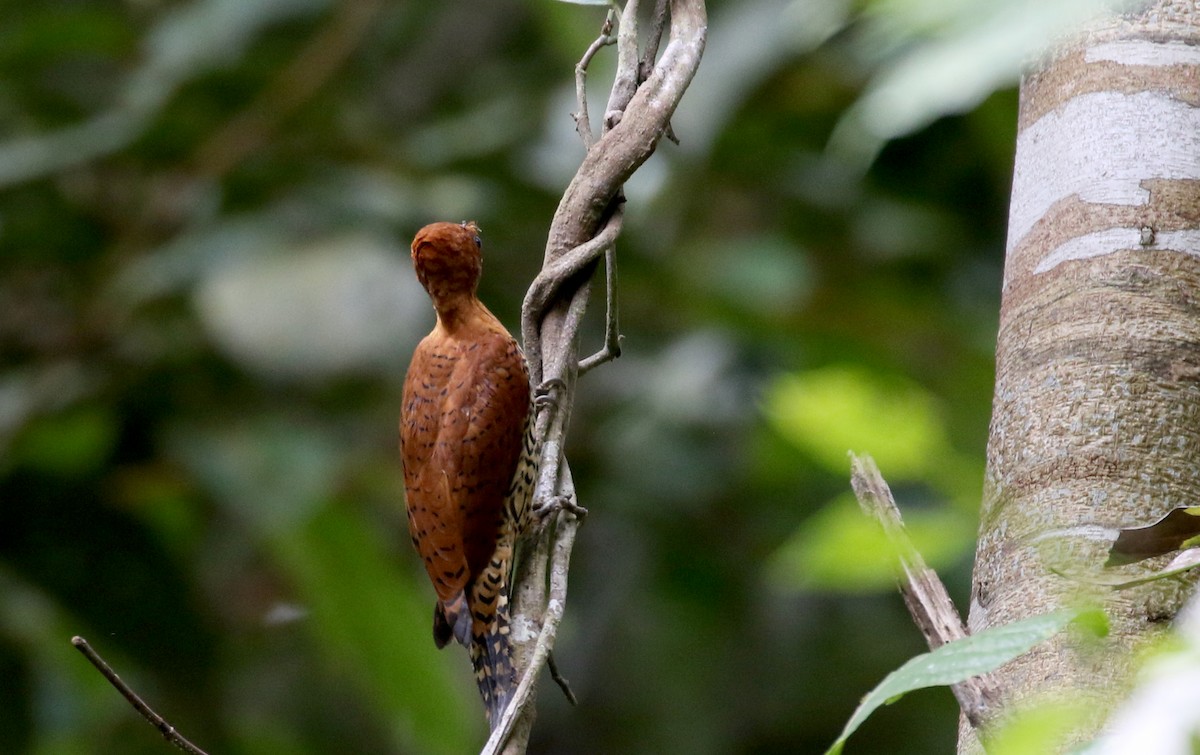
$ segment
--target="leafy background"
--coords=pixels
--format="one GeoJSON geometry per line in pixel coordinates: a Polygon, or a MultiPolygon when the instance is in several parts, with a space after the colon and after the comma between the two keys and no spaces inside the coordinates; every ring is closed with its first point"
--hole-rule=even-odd
{"type": "MultiPolygon", "coordinates": [[[[38,753],[165,753],[167,746],[69,646],[73,633],[87,637],[173,723],[212,753],[465,753],[486,734],[463,653],[435,650],[429,637],[430,589],[407,540],[394,429],[406,359],[433,317],[407,261],[407,241],[426,221],[475,219],[485,231],[484,300],[511,326],[540,260],[550,216],[583,151],[572,130],[573,66],[598,30],[604,10],[539,0],[469,3],[302,0],[7,0],[0,29],[0,751],[38,753]]],[[[706,58],[673,123],[682,145],[665,144],[628,186],[628,218],[619,251],[623,357],[583,380],[568,449],[588,518],[575,553],[570,600],[556,655],[582,702],[573,710],[545,683],[532,752],[820,752],[832,742],[862,694],[923,645],[893,590],[879,538],[848,496],[848,449],[872,453],[898,493],[919,544],[965,604],[988,417],[1019,66],[1035,47],[1089,8],[1085,2],[987,4],[981,0],[712,0],[706,58]]],[[[850,752],[950,752],[957,728],[954,699],[942,689],[915,695],[873,717],[849,744],[850,752]]],[[[599,109],[613,61],[609,50],[592,68],[593,109],[599,109]]],[[[585,338],[599,344],[598,317],[585,338]]]]}

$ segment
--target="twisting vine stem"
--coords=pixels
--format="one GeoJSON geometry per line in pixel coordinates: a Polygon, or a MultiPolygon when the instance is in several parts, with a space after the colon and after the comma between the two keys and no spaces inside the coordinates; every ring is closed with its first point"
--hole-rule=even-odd
{"type": "Polygon", "coordinates": [[[704,0],[659,0],[643,56],[638,58],[638,0],[628,0],[619,17],[616,41],[619,65],[604,115],[601,137],[593,143],[584,83],[588,64],[600,48],[610,43],[614,11],[609,13],[598,39],[589,46],[575,71],[579,110],[573,114],[587,153],[562,197],[550,227],[542,271],[535,279],[522,308],[522,336],[533,385],[553,385],[552,399],[537,418],[537,431],[543,440],[541,464],[534,492],[534,507],[545,516],[545,525],[531,536],[514,583],[512,626],[515,664],[521,679],[514,697],[485,746],[484,754],[525,752],[535,715],[534,696],[537,676],[548,659],[565,606],[569,560],[579,522],[575,487],[563,451],[578,374],[614,357],[619,349],[614,294],[609,290],[606,349],[580,363],[577,332],[590,296],[592,274],[604,255],[609,286],[615,286],[615,243],[624,219],[622,185],[645,162],[669,128],[669,121],[698,68],[706,40],[707,22],[704,0]],[[654,59],[669,9],[669,40],[655,64],[654,59]]]}

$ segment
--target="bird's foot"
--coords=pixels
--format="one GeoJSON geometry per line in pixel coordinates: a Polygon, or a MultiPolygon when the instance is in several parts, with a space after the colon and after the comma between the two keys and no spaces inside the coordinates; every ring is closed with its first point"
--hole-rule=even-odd
{"type": "Polygon", "coordinates": [[[558,495],[549,498],[533,512],[538,522],[544,525],[548,523],[554,515],[560,511],[566,511],[579,520],[585,519],[589,511],[577,503],[573,497],[558,495]]]}
{"type": "Polygon", "coordinates": [[[534,389],[533,394],[533,402],[535,407],[539,409],[550,406],[558,408],[558,393],[566,388],[566,382],[560,378],[555,377],[546,380],[534,389]]]}

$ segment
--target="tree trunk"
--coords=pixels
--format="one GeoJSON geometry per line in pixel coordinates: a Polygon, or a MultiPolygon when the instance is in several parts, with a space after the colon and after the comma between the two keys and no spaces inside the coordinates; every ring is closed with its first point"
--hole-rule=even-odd
{"type": "MultiPolygon", "coordinates": [[[[1102,604],[1112,625],[1105,652],[1079,648],[1067,633],[1003,667],[995,676],[1002,715],[1016,712],[1050,693],[1095,703],[1093,720],[1074,734],[1074,742],[1088,740],[1127,687],[1130,651],[1170,620],[1192,590],[1193,579],[1165,580],[1118,592],[1098,592],[1068,575],[1099,574],[1118,529],[1151,523],[1178,506],[1200,504],[1200,18],[1189,0],[1159,0],[1138,11],[1109,19],[1057,49],[1023,80],[997,354],[996,381],[981,524],[969,619],[971,632],[1060,608],[1082,594],[1102,604]]],[[[980,752],[977,740],[964,726],[959,752],[980,752]]],[[[1162,564],[1162,558],[1121,568],[1133,575],[1162,564]]]]}

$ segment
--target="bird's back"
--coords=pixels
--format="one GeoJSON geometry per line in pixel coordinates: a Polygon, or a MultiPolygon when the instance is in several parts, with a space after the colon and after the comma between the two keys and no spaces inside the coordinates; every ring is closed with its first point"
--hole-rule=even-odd
{"type": "Polygon", "coordinates": [[[487,565],[501,528],[505,498],[520,460],[530,401],[527,371],[520,350],[508,332],[485,331],[467,338],[448,335],[436,328],[417,348],[405,382],[400,436],[411,534],[441,601],[450,600],[463,591],[487,565]]]}

